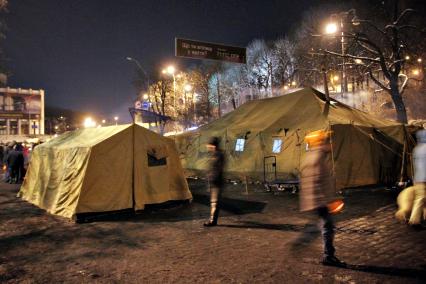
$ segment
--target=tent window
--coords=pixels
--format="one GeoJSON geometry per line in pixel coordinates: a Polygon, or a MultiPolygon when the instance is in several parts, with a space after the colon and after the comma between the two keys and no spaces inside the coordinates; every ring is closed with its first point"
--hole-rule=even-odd
{"type": "Polygon", "coordinates": [[[244,151],[245,139],[241,138],[238,138],[236,142],[235,149],[235,151],[240,152],[244,151]]]}
{"type": "Polygon", "coordinates": [[[281,152],[282,140],[283,139],[276,138],[274,139],[273,140],[272,152],[274,153],[279,153],[281,152]]]}
{"type": "Polygon", "coordinates": [[[162,166],[167,164],[167,158],[165,157],[158,159],[154,156],[149,154],[147,154],[148,160],[148,167],[162,166]]]}

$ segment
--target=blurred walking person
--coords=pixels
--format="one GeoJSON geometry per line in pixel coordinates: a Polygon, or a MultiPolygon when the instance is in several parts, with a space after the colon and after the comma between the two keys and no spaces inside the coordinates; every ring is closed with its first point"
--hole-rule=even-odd
{"type": "Polygon", "coordinates": [[[395,215],[398,220],[405,221],[408,219],[408,224],[415,228],[421,228],[422,219],[426,220],[426,207],[425,209],[426,197],[426,130],[420,130],[416,133],[417,139],[417,144],[413,151],[414,169],[414,185],[403,190],[398,197],[398,201],[399,209],[395,215]]]}
{"type": "Polygon", "coordinates": [[[220,148],[220,141],[218,137],[212,137],[207,146],[208,151],[211,153],[210,163],[208,172],[208,176],[210,188],[210,219],[203,226],[209,227],[218,225],[217,224],[221,203],[221,197],[223,189],[224,183],[224,178],[223,173],[225,164],[225,160],[223,152],[220,148]]]}
{"type": "Polygon", "coordinates": [[[324,255],[322,261],[323,265],[341,266],[345,266],[345,263],[339,260],[335,255],[335,248],[333,243],[334,239],[334,225],[333,220],[327,205],[336,200],[336,194],[335,179],[333,171],[332,162],[330,138],[330,131],[319,130],[310,133],[304,138],[309,148],[301,165],[301,187],[299,195],[300,197],[300,207],[301,211],[315,211],[319,217],[321,222],[321,228],[324,250],[324,255]]]}

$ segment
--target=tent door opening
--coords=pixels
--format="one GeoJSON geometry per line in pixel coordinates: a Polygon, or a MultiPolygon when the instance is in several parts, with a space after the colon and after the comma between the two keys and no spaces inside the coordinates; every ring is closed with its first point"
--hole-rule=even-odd
{"type": "Polygon", "coordinates": [[[277,178],[277,173],[276,156],[265,156],[264,159],[264,184],[274,182],[277,178]]]}

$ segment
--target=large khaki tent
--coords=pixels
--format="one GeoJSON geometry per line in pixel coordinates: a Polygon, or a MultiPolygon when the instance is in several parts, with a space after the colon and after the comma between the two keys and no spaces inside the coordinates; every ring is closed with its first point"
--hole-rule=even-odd
{"type": "Polygon", "coordinates": [[[407,146],[407,137],[404,125],[376,118],[364,112],[352,108],[335,100],[327,103],[324,95],[316,90],[308,88],[281,96],[248,102],[217,120],[194,131],[180,135],[175,138],[184,166],[189,172],[199,172],[206,169],[208,161],[205,145],[211,136],[221,137],[222,146],[226,152],[227,162],[226,173],[230,176],[260,180],[277,179],[296,179],[299,175],[300,163],[306,151],[304,136],[311,131],[331,128],[333,132],[332,142],[334,166],[338,189],[350,187],[396,181],[401,173],[401,165],[407,163],[403,153],[407,146]]]}
{"type": "Polygon", "coordinates": [[[172,200],[186,200],[192,198],[177,154],[175,145],[173,140],[166,138],[137,125],[123,125],[79,130],[67,133],[38,146],[34,150],[26,177],[18,196],[46,210],[51,213],[71,218],[80,213],[114,211],[128,208],[143,209],[146,204],[160,203],[172,200]]]}

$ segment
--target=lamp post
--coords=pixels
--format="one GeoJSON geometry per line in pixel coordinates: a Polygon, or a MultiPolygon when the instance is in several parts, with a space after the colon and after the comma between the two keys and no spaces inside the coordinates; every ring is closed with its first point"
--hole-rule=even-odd
{"type": "Polygon", "coordinates": [[[147,86],[146,86],[148,94],[150,93],[150,79],[149,75],[142,66],[139,61],[131,57],[126,57],[126,60],[130,61],[135,63],[139,70],[146,76],[147,80],[147,86]]]}
{"type": "MultiPolygon", "coordinates": [[[[341,41],[341,45],[342,63],[341,78],[342,76],[341,85],[341,89],[342,95],[348,91],[347,86],[346,67],[345,58],[346,48],[345,44],[346,45],[344,37],[344,26],[343,17],[340,13],[339,16],[340,20],[339,27],[340,25],[341,41]]],[[[325,33],[331,35],[337,33],[339,29],[337,24],[334,22],[332,22],[326,25],[325,33]]]]}
{"type": "Polygon", "coordinates": [[[194,124],[197,125],[196,107],[197,95],[198,94],[194,92],[196,91],[192,92],[192,96],[193,108],[194,116],[193,114],[194,124]]]}
{"type": "Polygon", "coordinates": [[[331,18],[339,18],[339,24],[334,20],[326,25],[325,33],[331,35],[337,33],[340,27],[341,43],[342,69],[342,74],[341,87],[342,95],[348,91],[348,87],[345,57],[346,53],[346,46],[344,26],[345,21],[351,14],[353,17],[350,22],[352,25],[356,26],[360,24],[359,20],[356,16],[356,12],[353,8],[351,10],[337,14],[333,14],[331,18]]]}
{"type": "Polygon", "coordinates": [[[114,117],[115,125],[117,126],[118,125],[118,121],[119,117],[117,116],[114,117]]]}
{"type": "Polygon", "coordinates": [[[187,92],[190,92],[192,90],[192,86],[188,84],[187,83],[184,87],[184,91],[185,91],[184,95],[185,101],[185,106],[187,109],[187,92]]]}
{"type": "Polygon", "coordinates": [[[176,111],[176,84],[175,71],[175,67],[171,65],[164,69],[162,71],[163,74],[167,74],[172,75],[173,81],[173,88],[174,98],[173,103],[175,111],[176,111]]]}
{"type": "Polygon", "coordinates": [[[184,87],[184,94],[185,106],[185,110],[187,114],[187,122],[189,119],[189,114],[190,104],[186,103],[188,102],[187,96],[187,92],[190,92],[192,90],[192,86],[189,84],[185,84],[184,87]]]}

